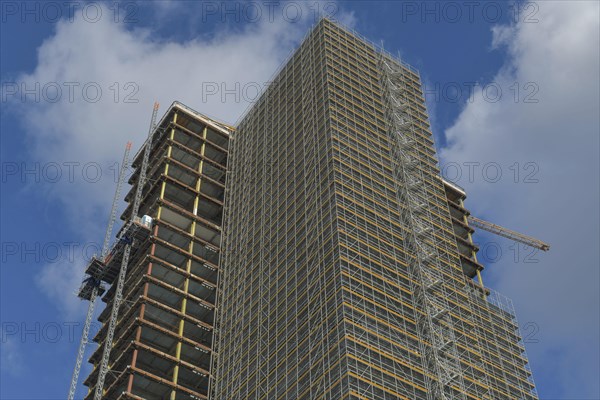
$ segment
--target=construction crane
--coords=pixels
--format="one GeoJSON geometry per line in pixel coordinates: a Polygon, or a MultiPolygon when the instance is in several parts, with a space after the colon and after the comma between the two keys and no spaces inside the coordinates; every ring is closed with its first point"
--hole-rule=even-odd
{"type": "Polygon", "coordinates": [[[475,217],[469,214],[468,220],[470,224],[476,227],[509,239],[525,244],[543,251],[547,251],[551,248],[548,244],[532,237],[516,232],[492,223],[475,217]]]}
{"type": "MultiPolygon", "coordinates": [[[[86,347],[88,343],[89,334],[95,306],[95,302],[98,296],[104,292],[101,281],[91,276],[89,276],[84,279],[78,295],[82,299],[89,300],[88,308],[81,338],[78,350],[76,362],[73,373],[68,396],[68,400],[73,400],[75,396],[80,372],[86,347]]],[[[101,259],[105,258],[108,252],[113,229],[117,213],[118,205],[125,176],[125,172],[129,169],[129,156],[131,148],[131,142],[127,142],[120,170],[107,228],[105,234],[101,255],[101,259]]]]}
{"type": "MultiPolygon", "coordinates": [[[[130,240],[125,246],[117,281],[117,286],[115,292],[107,333],[104,342],[104,347],[101,362],[99,368],[98,378],[95,389],[94,400],[101,400],[103,395],[103,389],[106,376],[108,369],[108,364],[118,317],[119,310],[123,296],[123,292],[132,244],[130,240]]],[[[153,110],[147,139],[145,145],[142,163],[140,167],[140,173],[137,184],[134,201],[128,223],[132,224],[139,211],[142,195],[143,188],[146,181],[146,173],[152,142],[153,134],[156,127],[156,121],[159,104],[155,101],[153,110]]]]}

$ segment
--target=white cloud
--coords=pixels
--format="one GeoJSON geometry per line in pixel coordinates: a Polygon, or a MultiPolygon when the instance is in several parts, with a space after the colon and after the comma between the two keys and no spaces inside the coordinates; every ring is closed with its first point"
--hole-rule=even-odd
{"type": "MultiPolygon", "coordinates": [[[[472,162],[498,162],[504,175],[497,183],[491,183],[494,177],[491,170],[486,182],[479,166],[472,184],[466,177],[466,167],[457,183],[465,187],[469,195],[468,205],[476,214],[551,243],[551,252],[537,255],[538,264],[523,263],[523,252],[517,264],[505,244],[502,261],[488,267],[487,281],[515,300],[521,324],[532,321],[539,325],[538,342],[527,344],[535,379],[556,386],[553,390],[565,398],[598,398],[599,320],[599,169],[599,28],[599,2],[539,2],[538,23],[519,23],[494,29],[493,47],[506,46],[509,59],[493,80],[503,88],[503,95],[499,102],[486,101],[480,93],[472,103],[467,104],[453,126],[446,131],[449,146],[441,151],[442,164],[472,162]],[[534,171],[535,165],[540,169],[533,175],[539,183],[523,183],[525,176],[534,171]],[[540,90],[530,99],[539,99],[537,103],[523,103],[525,96],[534,92],[537,86],[540,90]],[[520,175],[515,183],[514,169],[509,168],[519,162],[520,175]],[[514,89],[510,89],[516,81],[521,89],[516,103],[514,89]]],[[[544,396],[544,387],[539,387],[541,398],[548,398],[549,392],[544,396]]]]}
{"type": "Polygon", "coordinates": [[[25,370],[23,351],[18,335],[14,336],[8,334],[5,330],[5,325],[2,328],[2,340],[0,343],[0,371],[12,377],[18,377],[22,375],[25,370]]]}
{"type": "MultiPolygon", "coordinates": [[[[66,216],[66,223],[81,236],[75,239],[101,241],[115,185],[114,162],[120,162],[125,143],[131,139],[135,150],[146,138],[153,100],[161,101],[160,117],[173,100],[177,100],[211,117],[234,123],[256,94],[257,88],[264,85],[315,21],[315,13],[305,9],[301,20],[291,23],[279,9],[272,20],[266,14],[255,22],[233,28],[213,26],[211,32],[197,32],[192,40],[180,41],[156,37],[155,30],[132,28],[125,24],[114,24],[111,18],[102,18],[94,23],[88,22],[77,12],[73,21],[58,21],[54,35],[45,40],[38,50],[37,65],[33,72],[17,77],[15,81],[31,89],[39,85],[40,100],[36,101],[33,95],[27,95],[23,101],[19,94],[10,97],[6,107],[19,115],[31,146],[31,157],[42,166],[57,162],[63,174],[57,183],[36,187],[36,191],[58,204],[60,212],[66,216]],[[87,101],[95,98],[98,86],[102,93],[98,101],[87,101]],[[101,179],[95,183],[98,165],[101,169],[101,179]],[[58,101],[50,101],[57,97],[57,85],[61,90],[58,101]],[[68,174],[72,168],[74,183],[68,174]],[[207,92],[216,88],[219,93],[207,92]]],[[[47,265],[37,281],[44,291],[69,315],[82,309],[73,293],[84,271],[78,266],[60,263],[47,265]]],[[[161,22],[172,9],[181,15],[181,9],[173,4],[160,3],[154,11],[161,22]]],[[[191,26],[191,21],[198,18],[198,9],[190,8],[182,25],[191,26]]],[[[335,10],[343,22],[353,25],[354,17],[335,10]]],[[[112,16],[110,11],[104,8],[102,15],[112,16]]]]}
{"type": "Polygon", "coordinates": [[[66,319],[77,319],[82,316],[90,303],[81,300],[75,295],[81,284],[83,272],[86,264],[82,257],[78,257],[71,262],[64,260],[47,264],[43,268],[35,278],[36,283],[47,297],[54,302],[55,305],[66,319]]]}

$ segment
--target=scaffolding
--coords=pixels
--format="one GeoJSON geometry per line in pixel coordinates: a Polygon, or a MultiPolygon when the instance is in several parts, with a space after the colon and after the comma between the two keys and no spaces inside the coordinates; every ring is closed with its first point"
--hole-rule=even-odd
{"type": "Polygon", "coordinates": [[[473,280],[481,271],[462,199],[441,178],[417,71],[359,36],[325,19],[315,26],[306,39],[279,70],[276,77],[239,123],[232,144],[226,191],[222,269],[219,284],[225,289],[219,299],[211,395],[216,398],[295,399],[299,398],[448,399],[537,398],[513,319],[491,302],[490,290],[473,280]]]}
{"type": "Polygon", "coordinates": [[[425,361],[424,368],[434,376],[427,380],[428,398],[433,399],[466,398],[467,392],[460,361],[456,335],[453,319],[450,313],[452,309],[448,299],[452,294],[444,283],[444,265],[452,264],[454,260],[448,258],[444,263],[441,257],[447,257],[448,250],[440,250],[438,245],[441,232],[442,238],[447,234],[437,227],[447,221],[440,221],[439,212],[445,208],[445,197],[439,196],[439,180],[435,171],[432,172],[431,160],[421,154],[419,138],[411,113],[404,68],[392,60],[387,59],[381,55],[382,85],[386,98],[386,118],[390,125],[389,136],[394,150],[393,159],[396,163],[394,170],[400,202],[406,205],[402,217],[402,221],[409,231],[405,238],[407,252],[414,255],[413,261],[409,265],[409,270],[413,272],[413,280],[417,282],[414,294],[416,306],[423,310],[422,316],[417,319],[417,328],[422,340],[430,342],[430,347],[424,349],[425,361]],[[438,204],[430,204],[433,197],[438,204]],[[437,198],[431,196],[431,192],[438,194],[437,198]]]}
{"type": "Polygon", "coordinates": [[[127,207],[121,217],[125,222],[107,256],[93,259],[85,272],[111,286],[102,297],[107,306],[98,318],[104,325],[93,339],[101,345],[89,359],[96,366],[85,382],[90,390],[85,400],[162,398],[171,400],[252,398],[270,399],[354,398],[376,400],[405,399],[482,399],[513,398],[538,399],[511,302],[484,285],[462,189],[441,179],[418,71],[356,34],[326,19],[319,22],[277,73],[272,83],[244,116],[236,129],[174,102],[155,128],[155,109],[147,142],[134,158],[127,207]]]}

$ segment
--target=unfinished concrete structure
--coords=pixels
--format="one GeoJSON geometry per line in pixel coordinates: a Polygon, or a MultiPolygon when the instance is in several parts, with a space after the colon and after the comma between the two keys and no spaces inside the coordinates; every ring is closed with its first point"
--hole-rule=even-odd
{"type": "Polygon", "coordinates": [[[363,38],[326,19],[317,24],[236,129],[230,151],[224,225],[224,257],[221,262],[214,364],[214,381],[210,392],[216,399],[537,399],[511,302],[484,288],[464,204],[465,191],[441,179],[418,72],[363,38]]]}
{"type": "Polygon", "coordinates": [[[105,259],[92,261],[86,272],[93,277],[99,277],[111,286],[103,298],[107,305],[98,319],[104,324],[93,340],[101,344],[89,359],[96,367],[84,382],[90,389],[87,399],[93,399],[109,325],[108,321],[114,302],[117,277],[126,244],[131,244],[131,252],[109,359],[108,368],[101,398],[114,399],[178,399],[186,400],[207,398],[211,355],[219,253],[221,244],[221,224],[230,128],[212,120],[176,102],[168,110],[145,145],[135,157],[132,166],[137,169],[130,179],[132,187],[126,199],[130,204],[121,217],[126,222],[117,242],[105,259]],[[150,145],[145,184],[141,191],[139,215],[131,216],[133,199],[139,180],[144,147],[150,145]],[[141,216],[152,217],[152,226],[141,223],[141,216]]]}

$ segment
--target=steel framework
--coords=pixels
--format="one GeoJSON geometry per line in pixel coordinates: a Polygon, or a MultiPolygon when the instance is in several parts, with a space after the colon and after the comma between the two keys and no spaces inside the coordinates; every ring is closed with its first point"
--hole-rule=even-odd
{"type": "Polygon", "coordinates": [[[467,217],[471,225],[490,232],[527,245],[544,251],[549,251],[550,247],[547,243],[529,236],[516,232],[492,223],[472,216],[467,217]]]}

